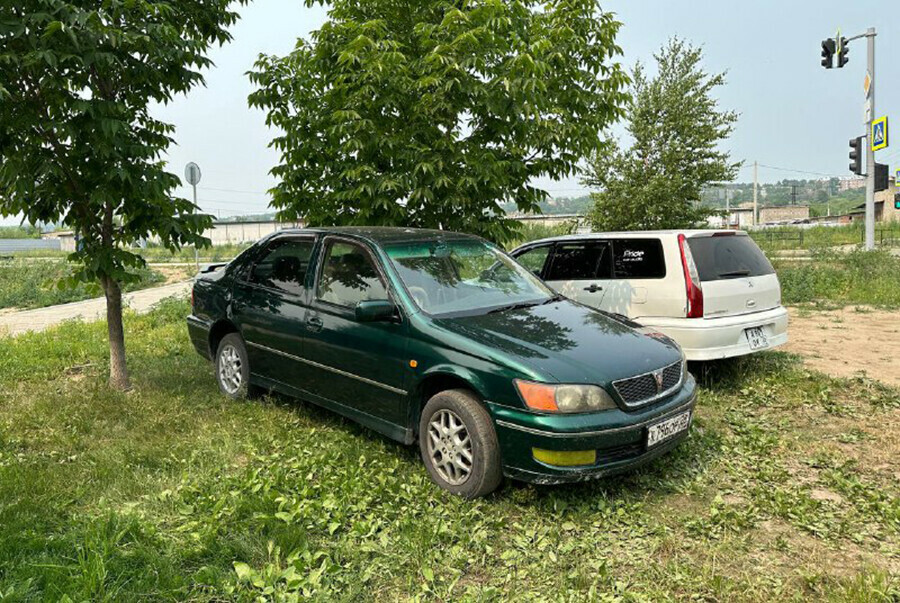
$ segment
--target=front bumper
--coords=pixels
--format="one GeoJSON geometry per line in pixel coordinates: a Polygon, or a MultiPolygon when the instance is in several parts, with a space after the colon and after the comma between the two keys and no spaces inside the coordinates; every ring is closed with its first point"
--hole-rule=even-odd
{"type": "Polygon", "coordinates": [[[688,435],[689,427],[670,439],[648,449],[646,444],[648,427],[660,421],[694,409],[696,396],[696,385],[693,377],[688,377],[680,390],[668,398],[649,407],[634,411],[613,410],[590,414],[556,415],[538,414],[492,403],[488,403],[494,419],[504,465],[504,473],[507,477],[533,483],[550,484],[590,480],[631,470],[669,452],[688,435]],[[597,450],[596,462],[591,465],[571,467],[552,466],[535,460],[532,448],[556,451],[574,451],[597,450]]]}
{"type": "Polygon", "coordinates": [[[774,348],[787,343],[788,314],[783,305],[773,309],[734,316],[705,318],[643,318],[637,320],[642,324],[662,332],[678,343],[689,361],[704,361],[728,358],[752,353],[745,331],[749,328],[760,327],[766,336],[769,344],[766,349],[774,348]]]}

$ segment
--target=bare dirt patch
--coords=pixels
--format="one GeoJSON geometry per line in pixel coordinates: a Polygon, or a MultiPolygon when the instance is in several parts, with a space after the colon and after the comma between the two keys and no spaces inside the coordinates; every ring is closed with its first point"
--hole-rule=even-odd
{"type": "Polygon", "coordinates": [[[900,311],[888,311],[859,306],[849,306],[842,309],[823,311],[790,307],[789,343],[782,349],[801,355],[808,366],[830,375],[840,377],[850,377],[864,374],[869,377],[896,386],[900,386],[900,311]]]}
{"type": "Polygon", "coordinates": [[[196,271],[192,266],[166,266],[155,264],[151,267],[154,271],[158,272],[164,276],[165,280],[161,285],[169,285],[183,281],[193,276],[196,271]]]}

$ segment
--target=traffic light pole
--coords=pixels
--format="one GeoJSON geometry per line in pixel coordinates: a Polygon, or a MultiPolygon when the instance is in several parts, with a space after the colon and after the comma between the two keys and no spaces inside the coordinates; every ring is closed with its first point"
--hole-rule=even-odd
{"type": "Polygon", "coordinates": [[[872,133],[872,121],[875,117],[875,98],[876,88],[875,65],[875,28],[869,28],[865,35],[867,39],[867,68],[870,79],[869,98],[868,96],[869,108],[866,124],[866,154],[867,160],[866,164],[867,176],[866,183],[865,246],[866,250],[873,250],[875,246],[875,203],[874,199],[875,193],[875,153],[871,139],[872,133]]]}

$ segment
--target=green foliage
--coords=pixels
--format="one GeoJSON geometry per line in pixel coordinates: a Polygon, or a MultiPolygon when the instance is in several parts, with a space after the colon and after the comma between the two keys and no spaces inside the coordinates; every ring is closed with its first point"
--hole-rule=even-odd
{"type": "Polygon", "coordinates": [[[704,601],[894,601],[900,594],[894,556],[900,536],[900,497],[890,447],[899,435],[900,391],[863,379],[838,380],[805,370],[794,358],[776,352],[702,367],[700,401],[691,435],[675,452],[634,473],[566,487],[537,487],[511,483],[487,500],[464,501],[442,492],[430,482],[417,453],[315,407],[274,396],[239,404],[219,395],[208,364],[194,352],[183,330],[187,301],[168,301],[146,316],[127,315],[135,388],[127,395],[101,387],[106,353],[103,323],[72,323],[48,332],[0,340],[0,593],[12,600],[139,601],[155,600],[478,601],[672,601],[689,596],[704,601]]]}
{"type": "Polygon", "coordinates": [[[894,256],[887,250],[865,251],[860,248],[847,253],[843,253],[825,250],[812,252],[812,261],[789,262],[784,260],[775,262],[781,284],[783,301],[788,304],[813,303],[829,306],[853,304],[862,304],[889,307],[900,307],[900,258],[894,256]]]}
{"type": "MultiPolygon", "coordinates": [[[[63,260],[42,260],[29,261],[23,260],[0,261],[0,309],[12,308],[28,309],[72,302],[100,296],[102,293],[96,284],[78,282],[70,285],[65,282],[72,276],[72,266],[63,260]]],[[[165,277],[161,274],[148,268],[131,269],[132,276],[125,290],[131,290],[153,286],[164,281],[165,277]]]]}
{"type": "Polygon", "coordinates": [[[41,231],[33,226],[29,225],[23,226],[0,226],[0,239],[17,239],[40,238],[41,234],[41,231]]]}
{"type": "Polygon", "coordinates": [[[614,58],[621,52],[614,39],[620,25],[593,0],[485,0],[461,3],[448,1],[338,0],[331,3],[327,23],[285,57],[261,56],[249,76],[258,89],[250,97],[250,105],[268,111],[267,123],[282,132],[270,144],[280,152],[282,162],[271,171],[280,181],[271,193],[283,219],[305,221],[312,225],[400,225],[469,231],[503,243],[514,235],[515,223],[503,217],[502,203],[513,203],[520,212],[533,213],[548,195],[531,184],[534,177],[560,178],[574,174],[577,162],[597,149],[600,131],[621,116],[627,78],[614,58]]]}
{"type": "Polygon", "coordinates": [[[162,2],[143,0],[113,0],[92,6],[62,0],[25,0],[0,6],[0,140],[0,216],[21,213],[32,223],[62,222],[80,233],[80,249],[72,257],[80,266],[77,276],[85,282],[106,278],[123,283],[136,277],[127,269],[141,267],[142,259],[125,246],[154,234],[171,249],[187,243],[203,244],[202,232],[211,222],[210,216],[196,214],[196,205],[170,195],[180,180],[166,171],[160,156],[172,142],[172,126],[150,117],[149,104],[167,102],[203,80],[198,70],[211,64],[205,53],[210,45],[231,39],[225,28],[238,18],[229,8],[230,0],[162,2]]]}
{"type": "Polygon", "coordinates": [[[511,250],[523,244],[528,242],[546,238],[568,235],[576,233],[577,224],[574,220],[560,225],[551,226],[542,224],[523,223],[516,233],[514,238],[507,243],[507,249],[511,250]]]}
{"type": "Polygon", "coordinates": [[[593,156],[584,184],[601,189],[594,195],[595,205],[591,217],[595,230],[625,230],[685,228],[703,224],[715,211],[700,204],[701,193],[710,183],[733,180],[739,164],[730,163],[729,154],[717,148],[732,132],[737,118],[736,112],[719,110],[713,92],[725,83],[724,74],[709,74],[701,68],[702,50],[676,38],[672,40],[655,55],[658,71],[656,77],[650,77],[640,63],[634,68],[631,104],[627,113],[627,130],[634,143],[628,148],[622,148],[616,140],[608,139],[604,148],[593,156]]]}

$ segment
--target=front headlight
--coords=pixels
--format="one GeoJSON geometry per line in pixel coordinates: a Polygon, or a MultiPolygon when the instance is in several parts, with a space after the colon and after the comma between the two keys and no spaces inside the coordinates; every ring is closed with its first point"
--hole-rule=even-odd
{"type": "Polygon", "coordinates": [[[549,412],[569,413],[592,412],[613,409],[617,407],[610,395],[601,387],[594,385],[558,385],[538,383],[516,379],[514,382],[525,404],[531,409],[549,412]]]}

